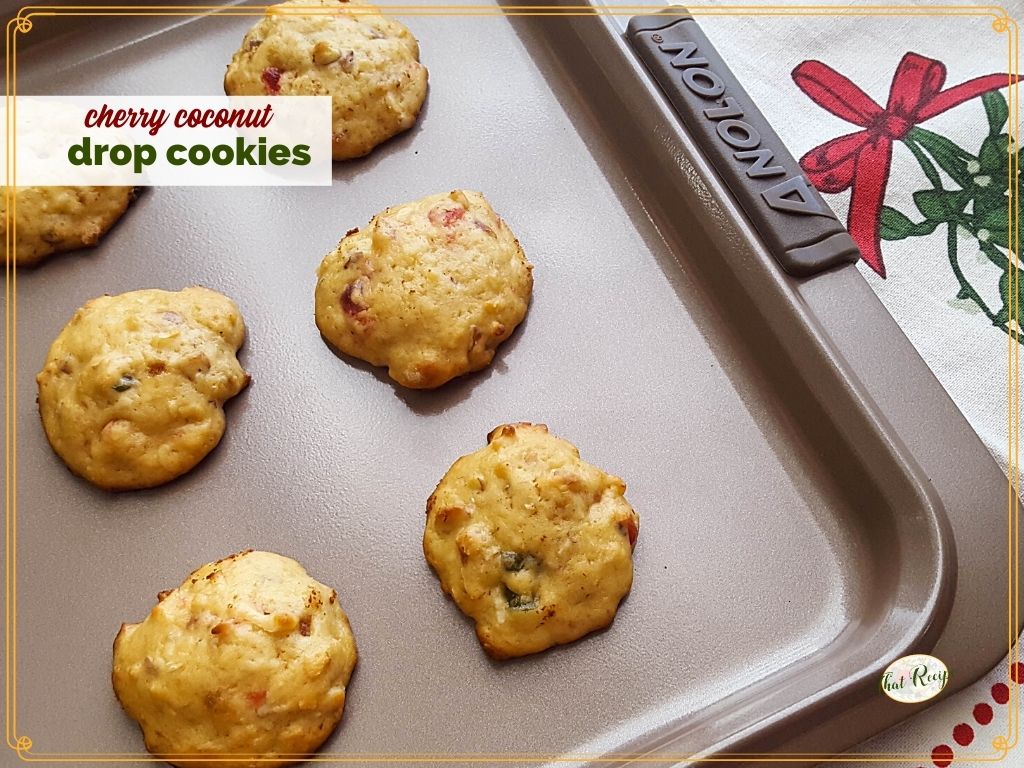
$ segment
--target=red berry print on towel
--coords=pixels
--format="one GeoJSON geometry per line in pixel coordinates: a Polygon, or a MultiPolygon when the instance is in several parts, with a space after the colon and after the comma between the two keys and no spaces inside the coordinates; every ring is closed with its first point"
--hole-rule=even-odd
{"type": "MultiPolygon", "coordinates": [[[[968,722],[960,722],[953,727],[952,732],[953,741],[960,747],[967,747],[972,744],[976,737],[976,730],[968,722]]],[[[932,748],[931,757],[933,765],[937,768],[945,768],[953,762],[955,755],[953,748],[947,744],[941,744],[932,748]]],[[[987,702],[980,702],[973,707],[972,714],[974,721],[981,727],[991,724],[994,718],[994,712],[992,706],[987,702]]],[[[1010,687],[1005,683],[1000,682],[991,686],[990,693],[992,700],[998,705],[1006,705],[1010,698],[1010,687]]],[[[1010,669],[1010,680],[1015,684],[1022,684],[1024,680],[1024,664],[1017,662],[1010,669]]]]}
{"type": "Polygon", "coordinates": [[[998,683],[992,686],[991,691],[992,698],[999,704],[1004,705],[1009,701],[1009,689],[1007,685],[1002,683],[998,683]]]}
{"type": "Polygon", "coordinates": [[[993,711],[990,705],[986,703],[979,703],[974,707],[973,714],[975,720],[980,726],[988,725],[993,720],[993,711]]]}
{"type": "Polygon", "coordinates": [[[933,764],[938,768],[945,768],[951,764],[954,756],[952,749],[947,745],[939,745],[933,749],[931,755],[933,764]]]}
{"type": "Polygon", "coordinates": [[[974,739],[974,731],[972,727],[965,723],[960,723],[953,728],[953,738],[955,742],[961,746],[968,746],[974,739]]]}

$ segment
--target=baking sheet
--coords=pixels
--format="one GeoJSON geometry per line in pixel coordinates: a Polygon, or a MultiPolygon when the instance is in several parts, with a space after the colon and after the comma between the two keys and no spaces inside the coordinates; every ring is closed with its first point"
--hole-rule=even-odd
{"type": "MultiPolygon", "coordinates": [[[[862,477],[823,431],[809,434],[795,404],[749,354],[744,338],[763,333],[707,279],[708,243],[669,240],[650,220],[651,201],[637,191],[594,110],[521,23],[504,17],[412,17],[403,19],[418,37],[433,85],[419,124],[363,161],[336,165],[332,189],[148,189],[98,248],[18,273],[18,548],[18,730],[33,736],[34,752],[138,752],[143,748],[136,726],[121,713],[109,685],[110,645],[121,622],[142,619],[160,590],[176,585],[196,566],[249,546],[295,556],[317,578],[336,588],[354,628],[361,655],[342,726],[322,749],[344,754],[601,753],[689,722],[688,751],[703,750],[751,724],[740,706],[703,712],[834,653],[838,658],[859,626],[882,623],[880,591],[890,586],[883,492],[856,484],[862,477]],[[540,421],[579,446],[584,458],[624,478],[641,522],[633,589],[610,630],[536,657],[491,663],[478,648],[470,624],[443,595],[420,550],[425,500],[452,460],[481,446],[493,425],[512,420],[540,421]],[[238,300],[250,330],[241,357],[254,383],[228,406],[228,431],[220,447],[196,470],[159,490],[117,495],[99,492],[69,474],[47,445],[34,408],[35,377],[50,342],[78,306],[93,296],[148,287],[172,288],[204,284],[238,300]],[[404,392],[368,366],[337,358],[322,342],[311,319],[315,267],[344,233],[388,205],[460,186],[481,189],[518,235],[536,270],[531,313],[488,370],[432,392],[404,392]]],[[[224,65],[253,19],[209,17],[188,22],[147,19],[104,24],[19,53],[19,93],[219,93],[224,65]]]]}

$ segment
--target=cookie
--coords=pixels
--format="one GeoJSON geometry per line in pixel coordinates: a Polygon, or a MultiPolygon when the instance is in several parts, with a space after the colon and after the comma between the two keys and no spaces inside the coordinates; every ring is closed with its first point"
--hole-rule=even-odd
{"type": "Polygon", "coordinates": [[[438,576],[443,589],[476,624],[476,634],[486,653],[497,659],[527,655],[574,640],[612,624],[620,601],[630,591],[633,579],[632,556],[640,519],[624,497],[624,482],[581,460],[577,449],[568,442],[550,434],[545,426],[522,423],[499,426],[488,435],[488,446],[455,461],[428,500],[423,546],[426,559],[438,576]]]}
{"type": "Polygon", "coordinates": [[[43,370],[37,375],[39,408],[45,432],[54,450],[74,473],[106,490],[144,489],[165,483],[191,469],[216,446],[225,431],[224,403],[245,387],[250,379],[235,357],[246,332],[238,307],[228,298],[207,288],[191,287],[178,292],[141,290],[93,299],[80,308],[51,345],[43,370]]]}
{"type": "Polygon", "coordinates": [[[334,590],[311,578],[297,561],[269,552],[246,551],[197,569],[176,589],[160,593],[159,602],[140,624],[123,624],[114,642],[112,683],[123,710],[140,724],[148,751],[183,768],[266,768],[298,762],[317,749],[340,723],[345,703],[347,686],[358,657],[350,625],[334,590]]]}
{"type": "Polygon", "coordinates": [[[376,13],[373,6],[341,0],[292,0],[270,7],[266,15],[245,36],[227,69],[223,86],[228,95],[249,96],[278,95],[330,96],[332,100],[332,154],[335,161],[367,155],[375,146],[413,126],[427,93],[428,70],[420,63],[417,39],[398,21],[376,13]],[[316,7],[302,16],[302,9],[316,7]]]}
{"type": "Polygon", "coordinates": [[[457,376],[486,367],[492,361],[497,346],[508,337],[525,316],[532,289],[532,268],[513,234],[480,193],[458,189],[394,207],[374,216],[367,227],[350,231],[319,266],[315,297],[315,320],[324,338],[338,350],[378,366],[387,366],[390,377],[407,388],[435,388],[457,376]]]}
{"type": "MultiPolygon", "coordinates": [[[[15,234],[14,261],[19,266],[35,265],[50,254],[96,245],[100,239],[121,217],[134,197],[134,188],[123,186],[37,186],[16,188],[14,195],[15,234]]],[[[0,204],[0,236],[6,238],[8,222],[7,199],[6,194],[0,204]]]]}

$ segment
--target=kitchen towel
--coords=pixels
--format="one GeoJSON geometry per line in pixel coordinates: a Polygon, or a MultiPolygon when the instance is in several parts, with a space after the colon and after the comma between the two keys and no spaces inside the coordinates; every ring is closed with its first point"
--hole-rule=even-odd
{"type": "MultiPolygon", "coordinates": [[[[1009,291],[1008,268],[1017,260],[1008,225],[1010,86],[1017,65],[1010,48],[1014,25],[974,6],[940,6],[925,2],[899,7],[797,5],[790,1],[788,15],[780,15],[779,4],[743,0],[747,9],[719,15],[724,6],[691,5],[702,27],[830,205],[847,225],[862,250],[861,272],[1005,471],[1010,465],[1007,391],[1009,347],[1016,343],[1008,310],[1009,291]]],[[[857,752],[931,755],[914,766],[970,765],[970,754],[993,753],[992,740],[1007,732],[1011,688],[1024,680],[1024,667],[1003,661],[980,681],[853,750],[857,752]]],[[[1018,746],[1007,758],[1006,765],[1024,766],[1024,747],[1018,746]]],[[[1024,6],[1018,3],[1006,8],[1010,17],[1024,17],[1024,6]]],[[[872,764],[851,758],[843,768],[872,764]]]]}

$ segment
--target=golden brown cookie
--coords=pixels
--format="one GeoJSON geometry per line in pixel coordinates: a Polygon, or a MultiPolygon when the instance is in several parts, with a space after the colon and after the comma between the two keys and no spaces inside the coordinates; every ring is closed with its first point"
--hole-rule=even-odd
{"type": "MultiPolygon", "coordinates": [[[[15,234],[14,259],[18,266],[34,265],[50,254],[96,245],[100,239],[121,217],[134,197],[134,188],[123,186],[37,186],[33,187],[17,187],[14,196],[15,234]]],[[[8,222],[7,195],[0,199],[0,237],[6,238],[8,222]]]]}
{"type": "Polygon", "coordinates": [[[575,446],[548,433],[546,426],[521,423],[499,426],[489,434],[487,447],[456,460],[428,500],[423,546],[426,559],[440,579],[442,588],[476,624],[476,634],[487,654],[498,659],[536,653],[555,645],[571,642],[612,623],[621,599],[630,591],[633,577],[632,552],[638,533],[639,518],[624,497],[624,482],[581,460],[575,446]]]}
{"type": "Polygon", "coordinates": [[[335,161],[364,156],[379,144],[413,125],[427,93],[428,70],[419,62],[419,46],[414,36],[400,22],[377,13],[372,5],[342,0],[291,0],[271,7],[264,18],[247,33],[227,69],[223,85],[227,94],[240,96],[273,95],[329,95],[332,99],[332,154],[335,161]],[[317,6],[303,15],[303,7],[317,6]]]}
{"type": "Polygon", "coordinates": [[[158,603],[141,623],[123,625],[114,642],[112,683],[124,711],[139,723],[148,751],[184,768],[249,768],[281,766],[300,761],[318,748],[340,722],[346,699],[346,688],[358,657],[350,625],[334,590],[311,578],[297,561],[270,552],[246,551],[199,568],[177,588],[160,594],[158,603]]]}
{"type": "Polygon", "coordinates": [[[532,289],[532,269],[514,235],[479,192],[458,190],[395,206],[373,217],[367,228],[351,230],[319,266],[315,297],[316,324],[327,341],[341,351],[378,366],[387,366],[390,377],[407,388],[436,388],[455,377],[488,366],[497,348],[525,317],[532,289]]]}
{"type": "Polygon", "coordinates": [[[38,403],[43,425],[52,447],[74,473],[107,490],[147,488],[165,483],[191,469],[216,446],[225,431],[224,403],[245,387],[250,379],[235,356],[244,339],[245,327],[237,306],[228,298],[207,288],[195,287],[180,291],[142,290],[93,299],[80,308],[51,345],[43,370],[38,375],[38,403]]]}

